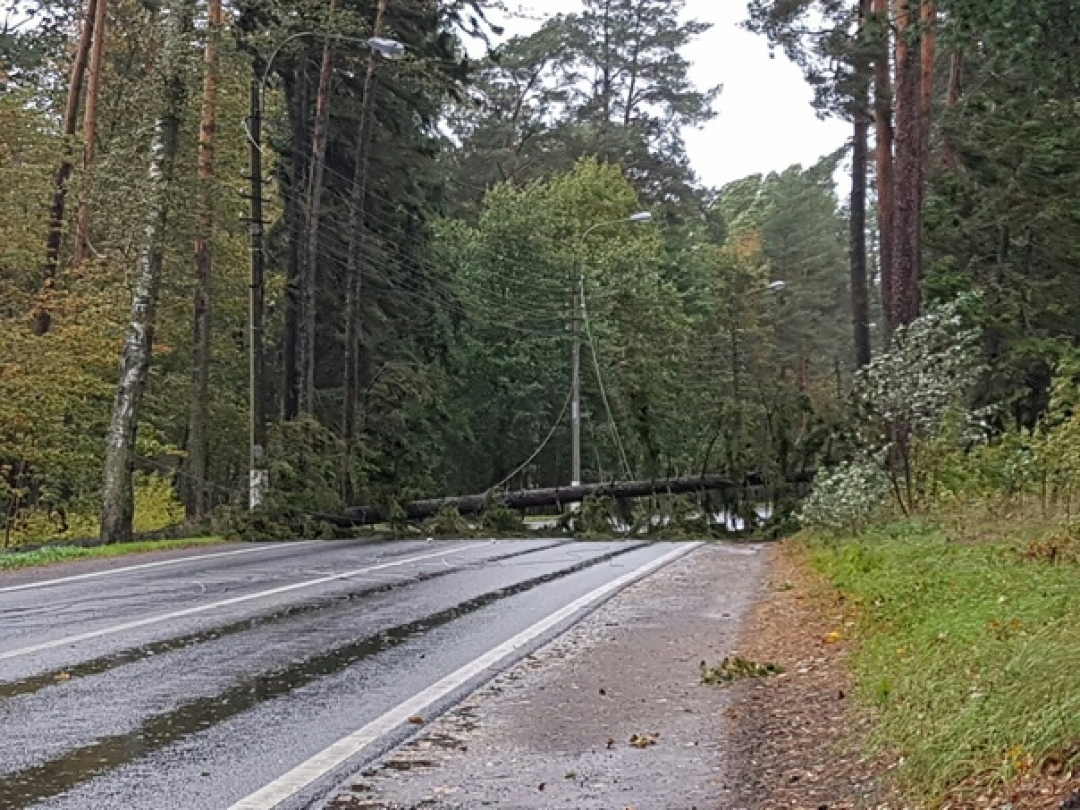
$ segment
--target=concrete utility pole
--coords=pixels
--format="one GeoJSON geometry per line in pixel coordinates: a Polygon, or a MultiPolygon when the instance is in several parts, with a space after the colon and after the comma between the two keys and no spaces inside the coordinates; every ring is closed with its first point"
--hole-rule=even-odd
{"type": "Polygon", "coordinates": [[[583,319],[583,282],[582,261],[579,254],[573,281],[572,352],[572,373],[571,431],[572,457],[571,487],[580,486],[582,477],[581,466],[581,375],[580,370],[581,338],[583,319]]]}
{"type": "Polygon", "coordinates": [[[263,392],[264,364],[263,360],[265,263],[262,199],[261,84],[254,78],[251,86],[250,137],[250,237],[251,269],[249,303],[249,409],[250,431],[249,492],[249,508],[255,510],[262,504],[268,484],[268,472],[266,468],[266,427],[263,392]]]}
{"type": "Polygon", "coordinates": [[[572,465],[571,486],[580,486],[582,477],[581,466],[581,372],[580,365],[582,329],[584,320],[584,250],[586,238],[598,228],[627,223],[638,224],[652,222],[652,214],[648,212],[639,212],[627,218],[596,224],[586,230],[580,239],[576,259],[576,267],[573,281],[572,368],[571,437],[572,465]]]}

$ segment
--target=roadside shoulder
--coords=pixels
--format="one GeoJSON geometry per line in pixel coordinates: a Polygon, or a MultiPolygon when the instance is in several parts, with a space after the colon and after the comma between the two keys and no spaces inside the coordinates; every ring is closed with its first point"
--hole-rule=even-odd
{"type": "Polygon", "coordinates": [[[522,810],[572,806],[576,810],[609,810],[613,808],[715,808],[725,789],[723,711],[730,699],[727,691],[701,685],[699,662],[720,659],[735,645],[740,623],[759,594],[764,554],[760,547],[711,545],[700,550],[626,589],[563,635],[496,678],[438,720],[416,719],[425,726],[418,735],[361,773],[330,801],[337,810],[463,809],[490,806],[522,810]]]}
{"type": "Polygon", "coordinates": [[[876,764],[863,756],[861,743],[870,727],[870,717],[851,700],[853,684],[845,665],[854,618],[837,592],[812,572],[796,545],[787,540],[768,549],[768,570],[761,597],[749,614],[737,655],[749,661],[774,664],[783,670],[779,676],[742,681],[733,687],[734,703],[727,711],[730,722],[731,791],[723,807],[769,810],[776,808],[889,808],[875,784],[876,764]]]}

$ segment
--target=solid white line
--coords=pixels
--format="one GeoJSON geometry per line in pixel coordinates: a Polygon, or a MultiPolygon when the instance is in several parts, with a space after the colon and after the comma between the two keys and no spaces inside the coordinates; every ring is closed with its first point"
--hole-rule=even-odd
{"type": "Polygon", "coordinates": [[[123,632],[175,619],[204,613],[221,608],[282,594],[374,571],[382,570],[489,545],[485,542],[451,549],[444,549],[439,551],[366,567],[218,601],[124,623],[0,653],[0,661],[6,660],[123,632]]]}
{"type": "Polygon", "coordinates": [[[341,739],[276,780],[231,806],[230,810],[271,810],[292,797],[381,738],[467,683],[474,678],[581,611],[608,597],[636,580],[648,575],[699,547],[701,543],[692,543],[676,549],[653,561],[586,594],[437,682],[348,736],[341,739]]]}
{"type": "Polygon", "coordinates": [[[14,586],[0,588],[0,593],[12,592],[33,589],[129,572],[179,564],[187,562],[249,554],[267,551],[274,551],[294,548],[324,541],[315,541],[280,543],[269,546],[189,556],[167,560],[140,564],[83,574],[46,580],[14,586]]]}

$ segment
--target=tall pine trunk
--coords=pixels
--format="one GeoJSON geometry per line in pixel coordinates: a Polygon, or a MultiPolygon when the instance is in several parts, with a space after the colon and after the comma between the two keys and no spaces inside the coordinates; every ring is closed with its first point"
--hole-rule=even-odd
{"type": "Polygon", "coordinates": [[[283,383],[282,416],[287,421],[294,421],[299,415],[300,389],[300,325],[302,317],[304,246],[304,190],[307,184],[307,160],[310,150],[308,138],[309,85],[306,56],[293,74],[293,85],[289,93],[292,140],[289,174],[289,193],[285,201],[285,211],[289,232],[289,251],[286,275],[283,335],[283,383]]]}
{"type": "Polygon", "coordinates": [[[100,98],[107,24],[107,0],[97,0],[92,47],[90,57],[83,123],[83,173],[82,194],[78,213],[74,255],[74,264],[78,266],[84,263],[89,256],[90,244],[92,180],[91,173],[96,151],[98,106],[100,98]]]}
{"type": "Polygon", "coordinates": [[[73,140],[75,136],[81,99],[100,0],[86,0],[83,23],[72,68],[62,128],[65,141],[61,161],[55,176],[52,202],[50,207],[45,249],[45,259],[42,271],[42,299],[34,316],[34,333],[40,337],[51,329],[52,319],[46,298],[58,272],[68,187],[73,169],[73,140]]]}
{"type": "Polygon", "coordinates": [[[921,73],[917,0],[897,0],[896,88],[895,115],[896,125],[894,255],[894,325],[908,324],[918,317],[921,307],[921,231],[923,143],[921,73]]]}
{"type": "Polygon", "coordinates": [[[859,0],[859,46],[855,66],[858,88],[853,111],[854,124],[850,237],[850,259],[852,314],[856,365],[861,368],[871,363],[870,304],[867,259],[866,225],[867,211],[867,177],[868,169],[871,68],[869,61],[863,55],[866,42],[866,31],[871,9],[871,0],[859,0]]]}
{"type": "MultiPolygon", "coordinates": [[[[369,56],[364,86],[361,114],[357,132],[354,162],[354,174],[350,194],[347,269],[345,372],[342,423],[342,434],[344,446],[344,498],[350,504],[357,492],[353,473],[355,465],[357,428],[357,408],[360,396],[359,390],[361,326],[360,317],[363,276],[363,233],[366,221],[366,200],[371,148],[373,142],[375,97],[377,78],[378,55],[373,49],[369,56]]],[[[378,0],[373,28],[373,37],[381,36],[382,21],[387,9],[387,0],[378,0]]]]}
{"type": "Polygon", "coordinates": [[[198,201],[199,230],[194,249],[195,279],[193,333],[193,375],[188,437],[188,458],[189,488],[187,493],[186,514],[188,520],[194,522],[203,519],[208,509],[207,477],[208,467],[209,380],[211,358],[212,316],[213,226],[213,194],[217,101],[219,81],[219,43],[223,21],[221,0],[208,0],[208,27],[204,55],[203,95],[200,122],[198,178],[199,182],[198,201]]]}
{"type": "MultiPolygon", "coordinates": [[[[333,35],[328,32],[323,49],[317,94],[311,158],[304,216],[304,232],[305,246],[302,279],[301,311],[302,315],[299,332],[300,388],[299,411],[302,416],[311,416],[314,410],[315,374],[317,326],[316,294],[318,285],[320,212],[323,193],[330,106],[330,83],[333,66],[333,35]]],[[[328,19],[328,27],[333,25],[338,0],[330,0],[328,19]]]]}
{"type": "Polygon", "coordinates": [[[884,331],[887,338],[895,324],[894,239],[895,204],[893,93],[891,74],[891,31],[888,0],[873,0],[874,31],[877,42],[874,61],[874,104],[876,139],[876,181],[879,246],[879,266],[884,331]]]}
{"type": "Polygon", "coordinates": [[[138,420],[152,352],[157,300],[161,280],[165,236],[169,221],[186,96],[185,70],[187,42],[193,16],[192,0],[173,0],[166,7],[166,41],[163,57],[163,81],[158,118],[151,145],[148,178],[147,215],[137,268],[130,321],[119,365],[118,387],[107,438],[103,479],[101,540],[106,543],[120,542],[132,538],[134,510],[133,475],[138,420]]]}
{"type": "Polygon", "coordinates": [[[935,0],[923,0],[920,19],[921,44],[920,113],[921,141],[921,161],[920,220],[924,211],[925,191],[930,177],[931,137],[931,128],[935,87],[935,72],[937,49],[937,12],[935,0]]]}

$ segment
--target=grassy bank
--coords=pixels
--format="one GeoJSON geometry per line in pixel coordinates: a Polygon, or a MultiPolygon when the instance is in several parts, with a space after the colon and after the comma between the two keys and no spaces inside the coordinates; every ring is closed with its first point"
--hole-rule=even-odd
{"type": "Polygon", "coordinates": [[[810,542],[814,565],[857,605],[863,619],[861,644],[853,659],[862,697],[877,709],[879,720],[874,743],[885,753],[903,758],[896,771],[902,790],[917,802],[931,803],[959,785],[981,791],[1048,763],[1076,766],[1080,747],[1080,565],[1073,554],[1076,543],[1060,536],[975,543],[950,542],[939,527],[904,524],[871,531],[859,539],[810,542]]]}
{"type": "Polygon", "coordinates": [[[105,546],[82,547],[78,546],[52,546],[25,552],[8,552],[0,555],[0,571],[42,566],[79,560],[109,558],[151,552],[219,545],[225,541],[219,537],[209,537],[125,543],[105,546]]]}

